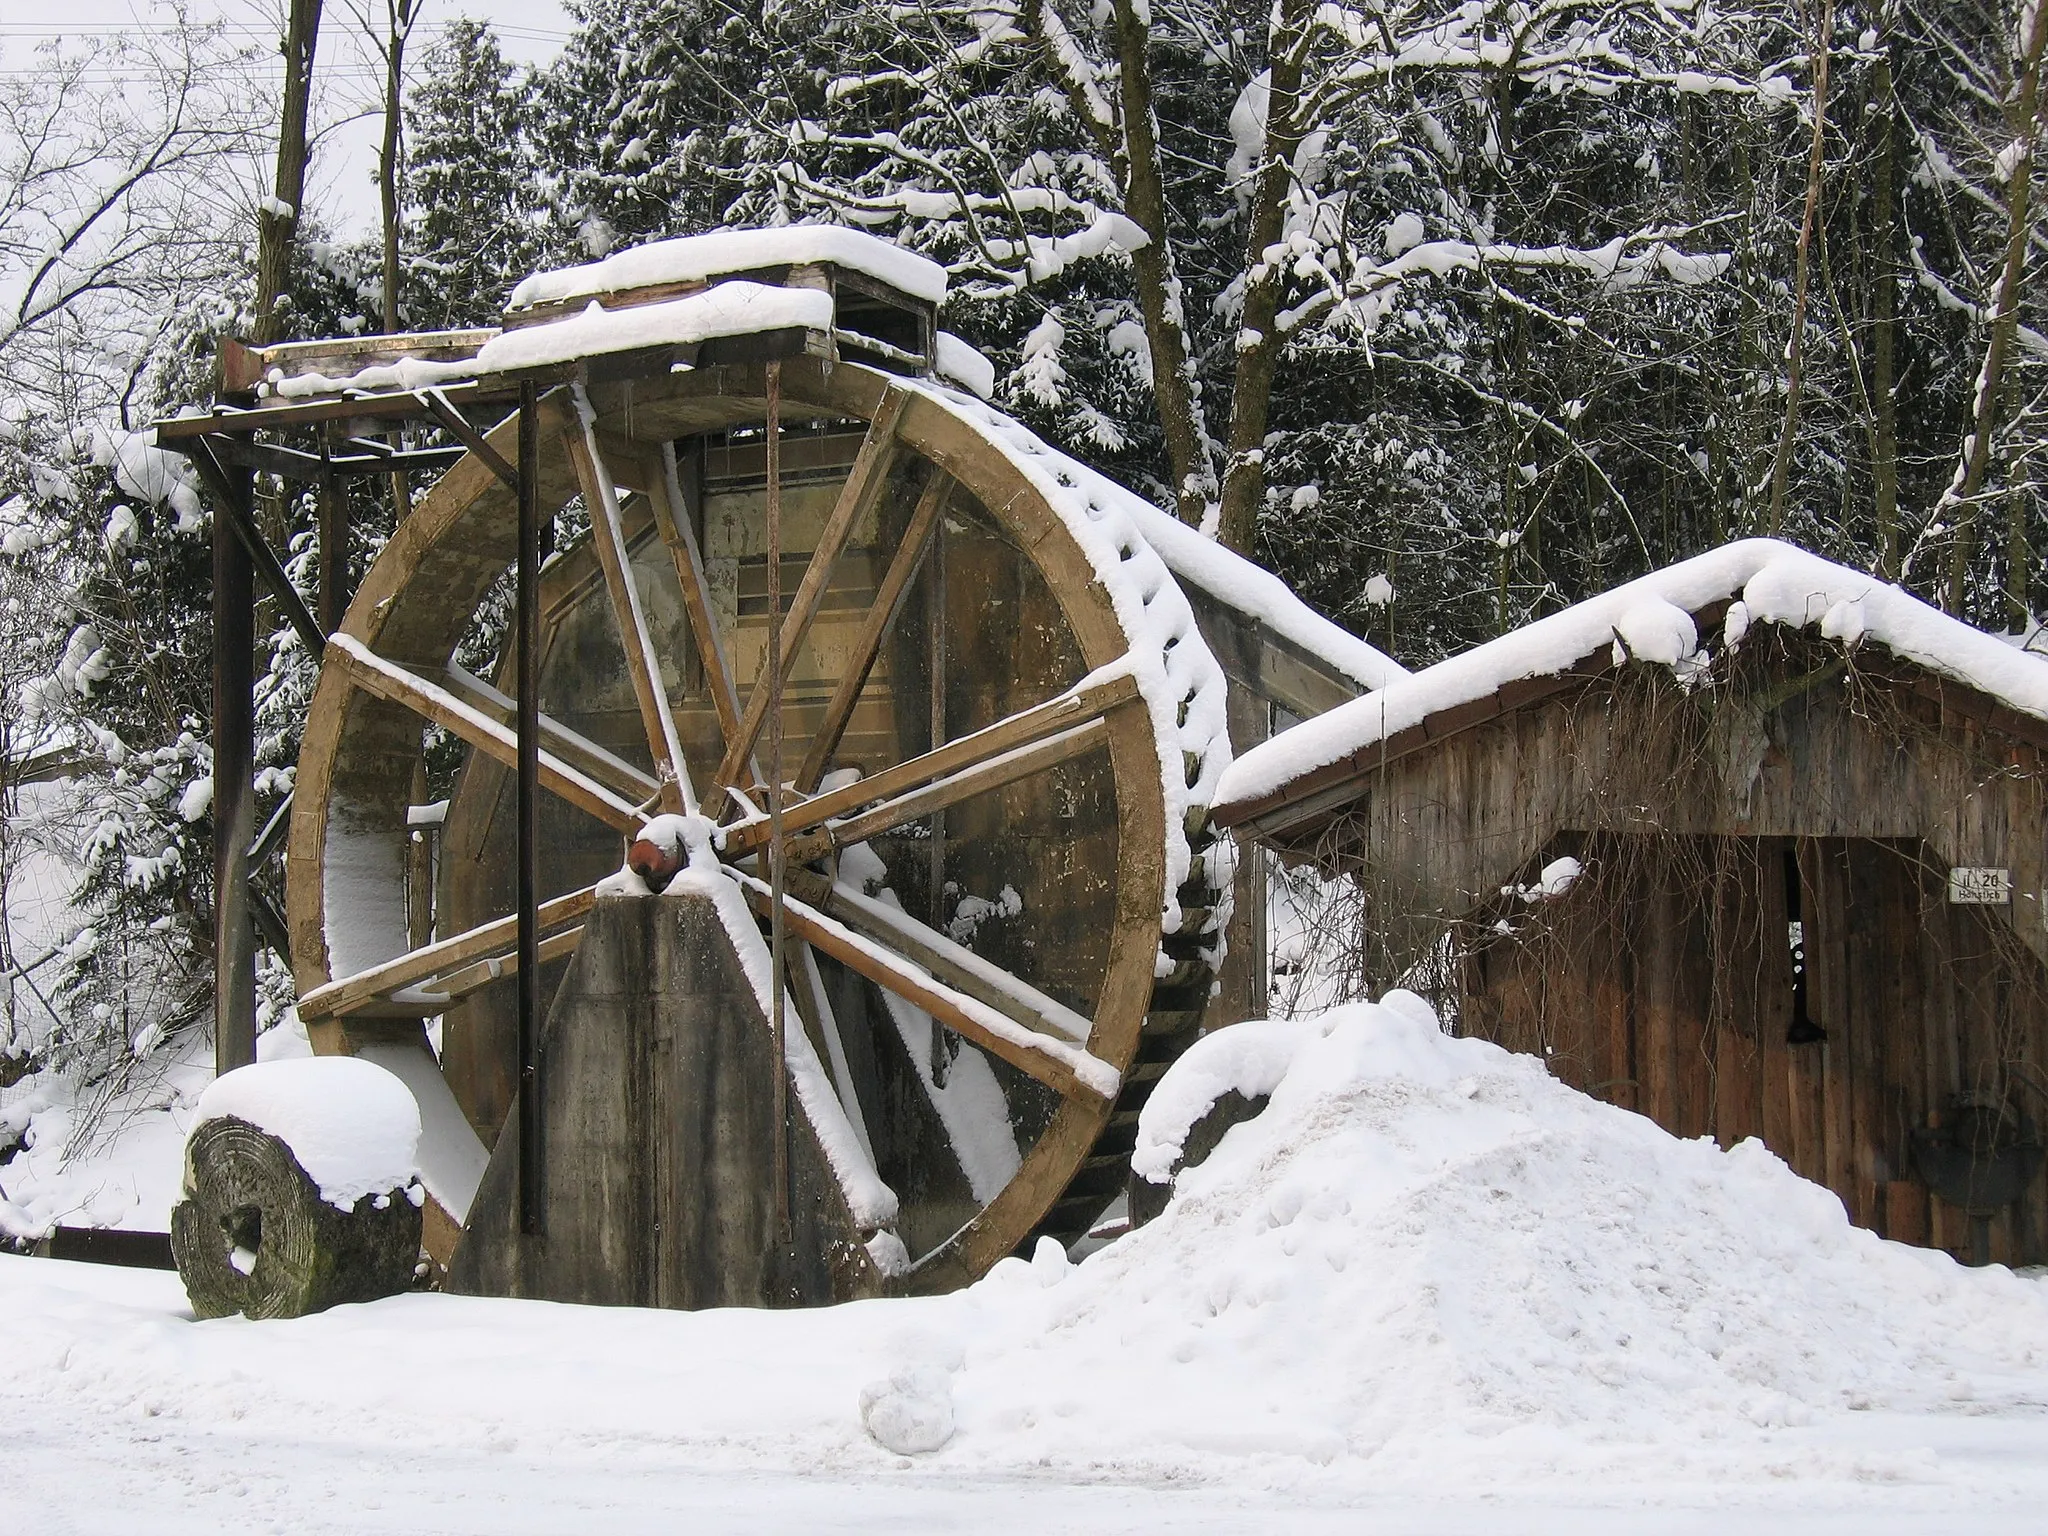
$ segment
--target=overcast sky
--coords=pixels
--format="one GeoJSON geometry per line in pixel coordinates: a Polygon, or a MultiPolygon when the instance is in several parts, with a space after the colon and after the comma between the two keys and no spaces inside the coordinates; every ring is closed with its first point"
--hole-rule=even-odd
{"type": "MultiPolygon", "coordinates": [[[[354,17],[357,10],[381,19],[386,0],[325,0],[316,66],[319,139],[308,179],[308,206],[347,233],[374,230],[378,215],[374,177],[379,124],[365,113],[381,103],[381,65],[354,17]]],[[[0,0],[0,72],[24,69],[36,44],[54,37],[86,38],[114,36],[171,25],[172,6],[147,0],[0,0]]],[[[423,51],[430,32],[461,16],[479,16],[491,21],[509,58],[542,63],[557,54],[571,24],[560,0],[426,0],[411,46],[413,56],[423,51]]],[[[281,36],[285,0],[187,0],[186,13],[196,20],[219,19],[256,42],[281,36]]],[[[281,72],[271,85],[273,96],[281,89],[281,72]]]]}

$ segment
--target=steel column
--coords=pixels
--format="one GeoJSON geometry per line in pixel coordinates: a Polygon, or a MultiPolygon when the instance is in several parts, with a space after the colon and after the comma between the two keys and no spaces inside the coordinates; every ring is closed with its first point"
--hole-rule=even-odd
{"type": "Polygon", "coordinates": [[[538,451],[540,426],[536,387],[529,383],[521,385],[518,422],[518,537],[516,611],[517,699],[517,771],[516,778],[517,1024],[519,1063],[518,1213],[521,1233],[540,1232],[541,1112],[539,1089],[540,981],[538,883],[540,596],[540,518],[538,504],[538,451]]]}
{"type": "Polygon", "coordinates": [[[255,942],[250,904],[248,851],[254,834],[253,561],[239,528],[252,522],[253,473],[245,469],[230,469],[221,488],[229,504],[217,507],[212,525],[214,921],[215,1071],[223,1073],[255,1060],[255,942]]]}

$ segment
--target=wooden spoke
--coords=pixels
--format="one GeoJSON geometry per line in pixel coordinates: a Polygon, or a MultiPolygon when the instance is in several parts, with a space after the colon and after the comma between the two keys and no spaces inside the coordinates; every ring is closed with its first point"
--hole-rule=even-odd
{"type": "Polygon", "coordinates": [[[1090,1020],[947,936],[912,917],[902,909],[805,869],[790,871],[790,888],[798,897],[862,935],[903,955],[948,985],[996,1009],[1026,1028],[1085,1046],[1093,1027],[1090,1020]]]}
{"type": "MultiPolygon", "coordinates": [[[[1116,673],[1096,682],[1088,682],[935,750],[844,787],[789,806],[783,816],[785,835],[815,828],[872,803],[990,763],[1015,750],[1102,720],[1105,715],[1139,698],[1136,682],[1128,673],[1116,673]]],[[[723,850],[728,858],[740,858],[767,844],[766,824],[751,822],[728,830],[723,850]]],[[[925,807],[925,813],[995,786],[985,782],[925,807]]],[[[1060,761],[1095,744],[1092,740],[1051,760],[1060,761]]],[[[1019,772],[1030,772],[1047,764],[1036,761],[1019,772]]]]}
{"type": "MultiPolygon", "coordinates": [[[[791,932],[882,988],[906,1000],[964,1038],[1003,1059],[1064,1097],[1107,1103],[1115,1098],[1121,1075],[1109,1064],[1068,1042],[1024,1026],[977,999],[937,981],[915,965],[871,943],[841,923],[794,897],[785,896],[780,908],[791,932]]],[[[775,905],[766,882],[741,874],[738,878],[752,908],[767,917],[775,905]]]]}
{"type": "Polygon", "coordinates": [[[832,755],[836,751],[885,638],[894,623],[924,556],[954,482],[944,471],[935,469],[909,521],[902,541],[887,570],[809,750],[794,781],[799,792],[810,793],[822,779],[832,755]]]}
{"type": "Polygon", "coordinates": [[[730,744],[739,732],[740,712],[730,666],[715,619],[705,567],[690,506],[684,493],[673,444],[664,444],[658,462],[647,465],[654,487],[647,494],[658,533],[670,551],[705,678],[718,716],[722,740],[730,744]]]}
{"type": "MultiPolygon", "coordinates": [[[[894,386],[885,391],[854,462],[780,628],[780,677],[772,680],[765,669],[751,688],[736,734],[728,740],[716,781],[723,786],[737,784],[752,755],[769,710],[771,697],[788,678],[795,656],[816,616],[828,579],[853,528],[883,490],[896,452],[896,427],[910,395],[894,386]]],[[[775,625],[778,616],[771,612],[768,622],[775,625]]]]}
{"type": "MultiPolygon", "coordinates": [[[[565,428],[565,441],[590,513],[593,542],[610,593],[633,686],[656,767],[657,778],[675,783],[674,802],[668,808],[696,812],[697,806],[647,618],[632,573],[616,492],[588,418],[580,417],[565,428]]],[[[579,391],[577,406],[584,405],[579,391]]]]}
{"type": "MultiPolygon", "coordinates": [[[[443,687],[375,654],[352,636],[338,634],[329,641],[325,660],[339,667],[358,686],[378,697],[406,706],[430,722],[441,725],[503,765],[516,768],[517,742],[515,731],[443,687]]],[[[623,832],[636,832],[645,820],[635,803],[543,750],[540,763],[542,784],[565,800],[623,832]]]]}
{"type": "MultiPolygon", "coordinates": [[[[299,1001],[300,1018],[309,1022],[350,1014],[403,989],[438,976],[454,974],[479,961],[511,952],[516,946],[517,914],[501,918],[308,991],[299,1001]]],[[[596,902],[594,885],[542,904],[538,910],[542,932],[581,920],[596,902]]]]}
{"type": "Polygon", "coordinates": [[[788,858],[800,864],[825,856],[833,849],[854,846],[979,795],[985,794],[1080,756],[1107,743],[1108,726],[1098,718],[1035,743],[1019,747],[906,794],[889,799],[844,820],[828,822],[821,830],[788,840],[788,858]]]}
{"type": "Polygon", "coordinates": [[[802,971],[801,982],[794,990],[801,1006],[806,993],[810,997],[837,1093],[870,1164],[874,1163],[874,1151],[864,1112],[855,1087],[841,1032],[819,967],[815,950],[809,944],[799,941],[794,947],[797,966],[802,971]]]}
{"type": "MultiPolygon", "coordinates": [[[[618,793],[632,795],[636,804],[652,802],[662,786],[644,771],[546,714],[540,715],[542,749],[618,793]]],[[[514,728],[517,704],[511,697],[457,665],[450,664],[440,680],[450,692],[509,729],[514,728]]]]}
{"type": "MultiPolygon", "coordinates": [[[[426,1000],[433,1003],[432,1012],[438,1012],[496,980],[517,974],[519,962],[516,947],[504,954],[490,956],[413,989],[427,995],[426,1000]]],[[[545,964],[572,952],[580,942],[584,929],[579,925],[542,940],[538,948],[539,960],[545,964]]]]}

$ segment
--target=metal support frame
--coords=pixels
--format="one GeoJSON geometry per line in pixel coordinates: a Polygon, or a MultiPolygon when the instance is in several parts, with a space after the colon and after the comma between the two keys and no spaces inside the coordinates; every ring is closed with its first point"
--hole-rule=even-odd
{"type": "Polygon", "coordinates": [[[517,1045],[519,1056],[518,1220],[521,1233],[532,1235],[541,1231],[541,1109],[539,1088],[540,976],[538,893],[540,575],[541,558],[538,489],[539,410],[536,387],[530,383],[521,386],[518,413],[517,681],[516,754],[517,1045]]]}
{"type": "Polygon", "coordinates": [[[222,476],[212,534],[213,582],[213,734],[215,1071],[223,1073],[255,1060],[255,940],[250,903],[248,852],[254,835],[253,558],[241,528],[252,527],[253,472],[240,467],[222,476]]]}

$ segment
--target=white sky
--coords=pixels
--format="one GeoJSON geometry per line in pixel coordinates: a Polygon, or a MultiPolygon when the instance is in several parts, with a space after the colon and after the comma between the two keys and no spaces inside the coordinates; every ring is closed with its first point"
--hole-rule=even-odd
{"type": "MultiPolygon", "coordinates": [[[[316,150],[308,178],[307,205],[345,233],[366,232],[375,228],[378,215],[374,176],[380,125],[373,114],[381,102],[382,64],[354,17],[354,10],[382,19],[386,0],[325,0],[316,63],[316,150]]],[[[53,37],[88,39],[169,27],[173,10],[164,0],[0,0],[0,75],[29,68],[34,46],[53,37]]],[[[558,52],[571,24],[560,0],[426,0],[409,47],[410,59],[422,54],[433,30],[465,15],[489,20],[509,58],[522,62],[544,63],[558,52]]],[[[281,36],[286,0],[188,0],[185,10],[195,20],[219,19],[256,42],[281,36]]],[[[281,89],[281,73],[270,83],[273,96],[281,89]]]]}

